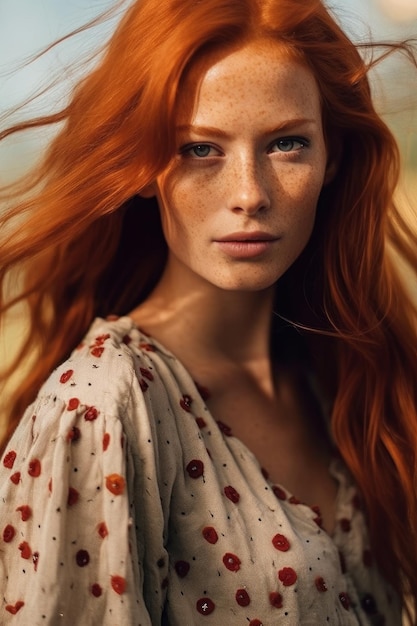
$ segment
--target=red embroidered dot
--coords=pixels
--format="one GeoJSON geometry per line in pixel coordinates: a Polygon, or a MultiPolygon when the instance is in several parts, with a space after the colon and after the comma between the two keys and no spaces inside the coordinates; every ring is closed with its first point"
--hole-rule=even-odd
{"type": "Polygon", "coordinates": [[[103,436],[103,444],[102,442],[103,447],[103,451],[106,451],[108,448],[110,441],[110,435],[109,433],[105,433],[103,436]]]}
{"type": "Polygon", "coordinates": [[[108,530],[107,526],[105,522],[100,522],[97,527],[97,531],[101,538],[103,538],[104,539],[107,535],[108,537],[108,530]]]}
{"type": "Polygon", "coordinates": [[[215,605],[213,601],[209,598],[208,597],[204,597],[197,600],[196,604],[196,608],[199,613],[203,615],[208,615],[212,613],[215,609],[215,605]]]}
{"type": "Polygon", "coordinates": [[[21,517],[22,521],[26,521],[30,518],[32,513],[31,508],[27,505],[21,505],[15,510],[21,512],[21,517]]]}
{"type": "Polygon", "coordinates": [[[60,383],[66,383],[70,379],[73,374],[73,370],[71,369],[69,369],[60,376],[60,383]]]}
{"type": "Polygon", "coordinates": [[[240,606],[245,607],[249,605],[250,603],[250,597],[248,593],[245,589],[238,589],[236,592],[235,597],[236,601],[240,606]]]}
{"type": "Polygon", "coordinates": [[[293,568],[289,567],[285,567],[278,571],[278,577],[284,586],[290,586],[294,584],[297,580],[297,575],[293,568]]]}
{"type": "Polygon", "coordinates": [[[196,479],[202,476],[204,471],[204,465],[202,461],[201,460],[193,459],[194,460],[190,461],[186,467],[187,472],[191,478],[196,479]]]}
{"type": "Polygon", "coordinates": [[[102,590],[101,586],[97,583],[94,583],[91,587],[91,591],[92,595],[96,597],[100,597],[102,594],[102,590]]]}
{"type": "Polygon", "coordinates": [[[340,520],[340,526],[343,532],[349,532],[351,529],[351,523],[349,519],[344,518],[340,520]]]}
{"type": "Polygon", "coordinates": [[[294,496],[291,496],[288,500],[290,503],[296,505],[301,504],[301,500],[300,500],[294,496]]]}
{"type": "Polygon", "coordinates": [[[117,474],[112,474],[106,477],[106,487],[109,491],[115,495],[122,495],[124,491],[125,487],[125,479],[121,475],[117,474]]]}
{"type": "Polygon", "coordinates": [[[286,500],[287,496],[285,492],[281,487],[277,486],[273,486],[272,489],[276,497],[281,500],[286,500]]]}
{"type": "Polygon", "coordinates": [[[31,477],[39,477],[41,473],[41,464],[39,460],[37,459],[32,459],[29,464],[28,473],[31,477]]]}
{"type": "Polygon", "coordinates": [[[81,549],[76,554],[76,562],[79,567],[84,567],[88,565],[90,560],[90,558],[89,554],[87,550],[81,549]]]}
{"type": "Polygon", "coordinates": [[[103,345],[106,340],[110,338],[110,334],[107,333],[96,337],[95,340],[95,345],[98,346],[103,345]]]}
{"type": "Polygon", "coordinates": [[[15,451],[11,450],[5,456],[3,460],[3,465],[8,469],[12,469],[17,455],[15,451]]]}
{"type": "Polygon", "coordinates": [[[70,506],[75,505],[78,501],[79,497],[79,493],[75,488],[69,487],[68,491],[67,502],[68,506],[70,506]]]}
{"type": "Polygon", "coordinates": [[[232,431],[231,427],[221,421],[217,421],[217,424],[221,432],[226,436],[232,436],[232,431]]]}
{"type": "Polygon", "coordinates": [[[144,392],[148,389],[149,385],[148,384],[145,380],[141,379],[139,379],[139,384],[142,391],[143,392],[144,392]]]}
{"type": "Polygon", "coordinates": [[[127,345],[128,345],[132,342],[132,338],[128,335],[124,335],[122,341],[127,345]]]}
{"type": "Polygon", "coordinates": [[[111,585],[113,589],[117,594],[121,595],[125,592],[127,583],[126,584],[126,580],[122,577],[117,575],[115,575],[111,577],[111,585]]]}
{"type": "Polygon", "coordinates": [[[37,571],[39,558],[39,552],[34,552],[32,556],[32,560],[34,565],[34,570],[37,571]]]}
{"type": "Polygon", "coordinates": [[[22,601],[18,601],[13,605],[6,605],[5,610],[14,615],[24,606],[24,602],[22,601]]]}
{"type": "Polygon", "coordinates": [[[80,438],[81,437],[81,433],[79,428],[75,426],[73,426],[68,432],[66,438],[67,442],[73,443],[77,442],[80,438]]]}
{"type": "Polygon", "coordinates": [[[249,626],[263,626],[263,623],[258,619],[253,619],[249,622],[249,626]]]}
{"type": "Polygon", "coordinates": [[[76,410],[78,407],[80,403],[80,400],[77,398],[71,398],[68,402],[67,406],[67,410],[69,411],[76,410]]]}
{"type": "Polygon", "coordinates": [[[206,427],[207,425],[205,421],[202,417],[197,417],[196,420],[196,422],[199,428],[202,429],[206,427]]]}
{"type": "Polygon", "coordinates": [[[4,542],[8,543],[12,541],[14,537],[16,532],[15,529],[12,525],[9,524],[4,528],[3,533],[3,538],[4,542]]]}
{"type": "Polygon", "coordinates": [[[238,503],[240,499],[240,495],[236,490],[235,488],[229,485],[224,488],[224,492],[227,498],[230,500],[234,503],[238,503]]]}
{"type": "Polygon", "coordinates": [[[19,544],[18,548],[21,552],[21,557],[24,559],[30,559],[32,555],[31,549],[29,545],[26,541],[24,541],[19,544]]]}
{"type": "Polygon", "coordinates": [[[282,597],[280,593],[278,592],[271,592],[269,595],[270,604],[275,608],[282,608],[283,604],[282,601],[282,597]]]}
{"type": "Polygon", "coordinates": [[[315,580],[315,585],[318,591],[321,592],[326,592],[328,588],[327,589],[327,585],[323,577],[316,577],[315,580]]]}
{"type": "Polygon", "coordinates": [[[154,345],[149,343],[143,342],[142,341],[139,345],[140,348],[146,351],[155,352],[156,352],[156,349],[154,345]]]}
{"type": "Polygon", "coordinates": [[[99,358],[101,357],[104,351],[104,347],[100,346],[96,346],[91,349],[91,354],[96,357],[99,358]]]}
{"type": "Polygon", "coordinates": [[[175,563],[175,569],[177,574],[180,578],[184,578],[188,573],[190,569],[190,565],[187,561],[180,560],[175,563]]]}
{"type": "Polygon", "coordinates": [[[343,592],[339,594],[339,599],[342,605],[345,610],[349,610],[350,604],[350,599],[347,593],[343,592]]]}
{"type": "Polygon", "coordinates": [[[215,544],[218,540],[218,535],[214,527],[210,527],[208,526],[204,528],[203,527],[202,533],[207,542],[211,544],[215,544]]]}
{"type": "Polygon", "coordinates": [[[240,568],[241,561],[240,560],[235,554],[230,553],[226,553],[223,557],[223,562],[226,568],[230,571],[237,572],[240,568]]]}
{"type": "Polygon", "coordinates": [[[96,419],[97,419],[99,413],[97,409],[93,406],[91,407],[89,407],[84,415],[84,419],[87,421],[93,421],[96,419]]]}
{"type": "Polygon", "coordinates": [[[290,546],[290,543],[288,539],[283,535],[278,533],[272,539],[272,543],[277,550],[285,552],[289,550],[290,546]]]}
{"type": "Polygon", "coordinates": [[[150,381],[152,381],[154,380],[154,376],[153,375],[150,371],[149,369],[140,367],[140,370],[141,374],[150,381]]]}
{"type": "Polygon", "coordinates": [[[16,485],[20,482],[21,474],[20,472],[16,472],[11,476],[10,477],[11,482],[15,484],[16,485]]]}
{"type": "Polygon", "coordinates": [[[185,411],[190,412],[191,410],[192,399],[190,395],[184,394],[180,400],[180,405],[185,411]]]}

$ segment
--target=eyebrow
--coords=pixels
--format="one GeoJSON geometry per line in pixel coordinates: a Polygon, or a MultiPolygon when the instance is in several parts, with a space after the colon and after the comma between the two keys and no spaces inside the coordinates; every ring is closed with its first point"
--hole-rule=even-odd
{"type": "MultiPolygon", "coordinates": [[[[188,124],[180,125],[176,127],[176,132],[187,132],[199,135],[209,135],[227,139],[230,137],[230,134],[216,127],[210,126],[204,126],[188,124]]],[[[317,120],[306,118],[294,118],[284,121],[280,124],[264,131],[263,135],[268,136],[285,131],[289,131],[296,127],[304,125],[317,125],[317,120]]]]}

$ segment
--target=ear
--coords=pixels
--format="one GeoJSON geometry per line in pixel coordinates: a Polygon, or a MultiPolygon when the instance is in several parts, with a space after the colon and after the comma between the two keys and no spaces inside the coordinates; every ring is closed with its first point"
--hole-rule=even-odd
{"type": "Polygon", "coordinates": [[[155,181],[140,190],[138,194],[141,197],[146,198],[150,198],[155,196],[156,194],[156,185],[155,181]]]}

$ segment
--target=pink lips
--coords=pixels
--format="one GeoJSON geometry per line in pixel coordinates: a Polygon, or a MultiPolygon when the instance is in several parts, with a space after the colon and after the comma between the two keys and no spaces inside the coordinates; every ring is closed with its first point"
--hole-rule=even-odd
{"type": "Polygon", "coordinates": [[[230,257],[245,259],[256,257],[268,251],[279,238],[273,235],[259,231],[254,232],[239,232],[230,234],[215,241],[216,243],[223,252],[230,257]]]}
{"type": "Polygon", "coordinates": [[[237,241],[249,242],[252,241],[270,241],[275,240],[279,237],[259,231],[255,231],[253,232],[236,232],[216,240],[220,242],[237,241]]]}

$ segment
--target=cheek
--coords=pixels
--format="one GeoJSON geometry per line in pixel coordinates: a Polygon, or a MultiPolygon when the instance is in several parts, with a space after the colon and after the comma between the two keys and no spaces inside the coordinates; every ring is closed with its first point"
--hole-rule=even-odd
{"type": "Polygon", "coordinates": [[[158,197],[163,232],[169,248],[173,248],[184,247],[194,240],[199,228],[204,222],[201,208],[196,200],[195,195],[178,185],[163,196],[165,198],[158,197]]]}

